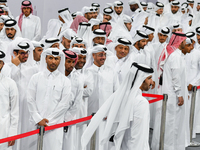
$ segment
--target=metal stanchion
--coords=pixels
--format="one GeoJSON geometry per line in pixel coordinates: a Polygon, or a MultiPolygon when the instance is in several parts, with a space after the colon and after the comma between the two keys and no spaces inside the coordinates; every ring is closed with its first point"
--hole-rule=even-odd
{"type": "Polygon", "coordinates": [[[195,85],[192,90],[193,90],[191,103],[190,114],[190,143],[189,147],[199,147],[200,145],[200,143],[197,142],[192,140],[193,130],[194,120],[195,106],[196,96],[197,88],[195,85]]]}
{"type": "Polygon", "coordinates": [[[43,148],[43,139],[44,133],[45,129],[44,131],[44,126],[40,126],[39,130],[40,128],[40,131],[38,137],[38,139],[37,150],[42,150],[43,148]]]}
{"type": "Polygon", "coordinates": [[[96,138],[96,131],[95,131],[91,139],[90,146],[90,150],[95,150],[96,138]]]}
{"type": "Polygon", "coordinates": [[[164,143],[165,129],[166,117],[166,113],[167,103],[168,95],[166,94],[162,95],[164,96],[162,108],[161,124],[160,133],[160,139],[159,146],[159,150],[164,150],[164,143]]]}

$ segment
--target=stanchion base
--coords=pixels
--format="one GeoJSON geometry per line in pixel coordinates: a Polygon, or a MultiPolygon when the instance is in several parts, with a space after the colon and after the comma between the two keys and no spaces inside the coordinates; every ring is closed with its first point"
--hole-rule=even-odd
{"type": "Polygon", "coordinates": [[[200,143],[195,141],[193,141],[189,143],[191,144],[187,147],[200,147],[200,143]]]}

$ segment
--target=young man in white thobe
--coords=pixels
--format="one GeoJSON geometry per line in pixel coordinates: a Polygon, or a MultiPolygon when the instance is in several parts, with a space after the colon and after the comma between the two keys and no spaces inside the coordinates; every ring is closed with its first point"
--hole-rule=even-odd
{"type": "MultiPolygon", "coordinates": [[[[165,138],[164,143],[165,143],[164,150],[183,150],[187,146],[188,139],[187,134],[190,127],[186,125],[187,121],[187,110],[186,112],[188,97],[187,87],[186,72],[186,66],[184,58],[184,53],[185,55],[184,49],[186,42],[186,35],[181,32],[173,33],[169,43],[166,48],[161,55],[158,63],[159,67],[158,72],[158,76],[163,74],[163,77],[160,76],[160,80],[159,84],[162,85],[162,94],[168,94],[166,118],[165,138]]],[[[162,106],[160,102],[160,105],[157,105],[156,112],[155,123],[152,142],[152,149],[157,150],[159,149],[160,126],[161,112],[161,108],[162,106]]]]}
{"type": "Polygon", "coordinates": [[[85,147],[89,141],[92,135],[97,128],[104,121],[106,125],[105,128],[102,130],[103,134],[102,138],[100,140],[102,145],[103,145],[109,142],[109,148],[104,150],[149,150],[148,138],[149,136],[149,118],[150,120],[149,111],[149,104],[147,100],[142,95],[142,91],[148,91],[152,83],[152,77],[153,69],[145,65],[133,63],[128,73],[127,77],[120,86],[117,91],[110,96],[95,115],[92,119],[88,127],[84,133],[81,140],[83,148],[85,147]]]}
{"type": "Polygon", "coordinates": [[[43,52],[44,45],[42,43],[35,41],[31,41],[34,47],[33,54],[34,59],[35,61],[35,65],[38,65],[39,67],[41,57],[41,53],[43,52]]]}
{"type": "MultiPolygon", "coordinates": [[[[0,123],[0,139],[12,136],[17,135],[18,126],[19,116],[19,97],[18,90],[16,84],[13,80],[8,77],[4,76],[1,72],[2,68],[4,67],[5,53],[2,51],[0,51],[0,100],[0,123]]],[[[0,144],[0,149],[3,150],[12,150],[12,146],[15,144],[15,140],[0,144]]]]}
{"type": "Polygon", "coordinates": [[[33,9],[31,1],[25,0],[21,2],[21,10],[22,12],[16,19],[18,23],[18,25],[21,31],[22,35],[23,38],[27,38],[27,39],[36,41],[40,41],[41,37],[41,22],[39,17],[32,14],[33,13],[33,9]]]}
{"type": "MultiPolygon", "coordinates": [[[[28,109],[31,116],[30,120],[33,128],[37,128],[37,126],[43,126],[45,127],[50,125],[54,125],[59,123],[63,123],[65,114],[74,102],[70,98],[71,88],[71,84],[69,79],[65,77],[64,72],[64,66],[65,58],[63,52],[56,48],[50,48],[45,50],[42,54],[41,61],[40,71],[32,77],[29,83],[28,88],[27,95],[28,109]]],[[[63,128],[58,128],[44,133],[43,150],[62,150],[63,136],[63,128]]],[[[36,145],[37,136],[34,137],[29,146],[29,149],[36,149],[37,143],[36,145]]]]}

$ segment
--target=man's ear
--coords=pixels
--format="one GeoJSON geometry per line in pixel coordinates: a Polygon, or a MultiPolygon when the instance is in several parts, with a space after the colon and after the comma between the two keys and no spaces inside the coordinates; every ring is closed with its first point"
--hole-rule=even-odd
{"type": "Polygon", "coordinates": [[[19,54],[15,51],[13,51],[13,53],[15,56],[15,57],[19,54]]]}

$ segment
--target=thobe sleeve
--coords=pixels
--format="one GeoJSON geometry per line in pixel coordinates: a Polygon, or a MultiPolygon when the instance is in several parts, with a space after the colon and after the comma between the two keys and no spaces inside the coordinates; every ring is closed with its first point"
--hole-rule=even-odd
{"type": "Polygon", "coordinates": [[[181,65],[180,62],[179,58],[176,59],[175,56],[174,59],[173,58],[170,64],[171,66],[172,82],[173,85],[174,89],[174,90],[177,96],[178,97],[179,97],[183,96],[181,92],[181,80],[180,65],[181,65]]]}
{"type": "Polygon", "coordinates": [[[18,126],[19,116],[19,96],[17,87],[16,83],[12,80],[10,81],[12,81],[10,86],[9,97],[10,101],[11,113],[10,112],[11,118],[10,116],[11,120],[11,123],[9,129],[9,133],[8,137],[9,136],[17,135],[18,126]]]}
{"type": "Polygon", "coordinates": [[[36,23],[37,21],[36,25],[36,29],[34,37],[32,40],[37,41],[39,41],[41,38],[41,21],[39,17],[38,16],[36,23]]]}
{"type": "Polygon", "coordinates": [[[61,100],[60,101],[54,110],[47,118],[49,121],[49,125],[58,123],[61,118],[63,118],[63,122],[64,120],[64,116],[65,112],[69,109],[71,105],[70,98],[71,88],[71,84],[69,80],[67,80],[67,77],[65,81],[64,80],[64,85],[61,96],[61,100]]]}
{"type": "Polygon", "coordinates": [[[114,92],[118,89],[119,85],[119,80],[117,74],[118,73],[114,73],[114,80],[113,84],[114,82],[113,87],[113,92],[114,92]]]}
{"type": "Polygon", "coordinates": [[[36,80],[35,76],[33,76],[30,81],[28,86],[27,95],[28,109],[30,113],[31,117],[32,117],[36,124],[40,122],[43,119],[39,113],[38,108],[37,110],[36,97],[36,91],[37,87],[36,80]]]}
{"type": "Polygon", "coordinates": [[[85,88],[84,87],[83,93],[83,97],[88,97],[92,94],[94,85],[94,81],[92,73],[91,74],[88,70],[84,75],[85,77],[84,86],[88,86],[85,88]]]}
{"type": "Polygon", "coordinates": [[[15,81],[20,78],[20,68],[19,67],[12,63],[9,64],[9,65],[11,68],[11,78],[15,80],[15,81]]]}
{"type": "Polygon", "coordinates": [[[196,77],[192,80],[190,84],[194,86],[199,86],[200,84],[200,58],[199,56],[198,65],[198,73],[196,77]]]}

